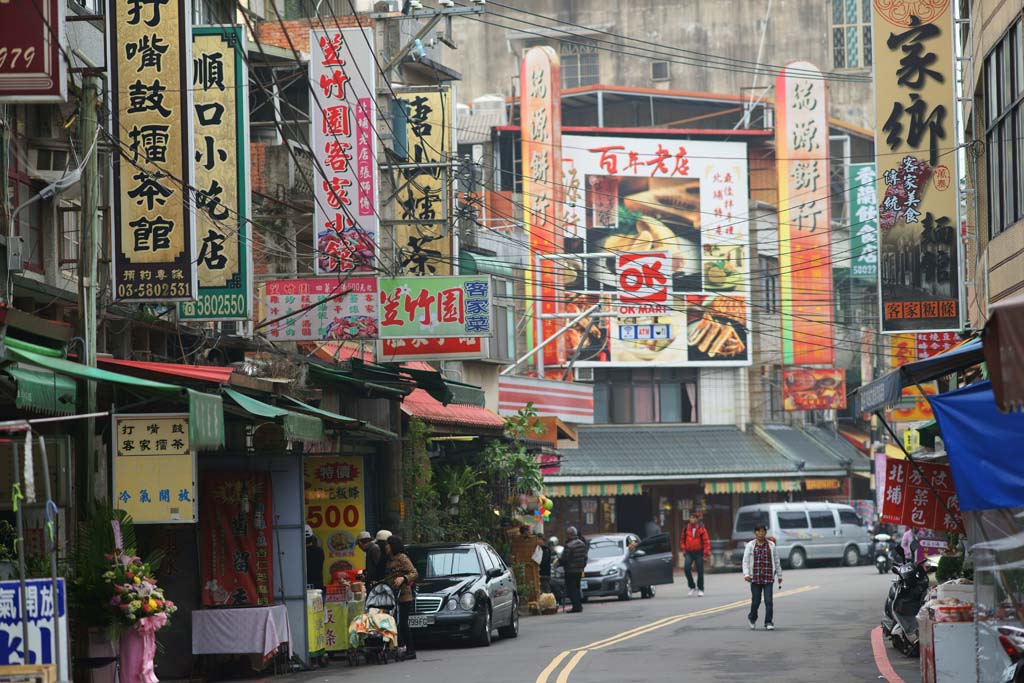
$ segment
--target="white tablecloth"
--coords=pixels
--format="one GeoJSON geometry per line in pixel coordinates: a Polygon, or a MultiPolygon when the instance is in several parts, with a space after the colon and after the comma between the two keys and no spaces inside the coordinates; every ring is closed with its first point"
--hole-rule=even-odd
{"type": "Polygon", "coordinates": [[[225,608],[192,611],[192,651],[194,655],[223,654],[258,654],[265,657],[270,655],[283,643],[288,642],[290,657],[292,638],[286,605],[275,605],[267,607],[225,608]]]}

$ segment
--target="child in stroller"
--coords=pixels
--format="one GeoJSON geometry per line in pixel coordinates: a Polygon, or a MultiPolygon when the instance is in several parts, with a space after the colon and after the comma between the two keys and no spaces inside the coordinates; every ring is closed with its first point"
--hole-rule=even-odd
{"type": "Polygon", "coordinates": [[[361,656],[366,663],[374,661],[380,664],[388,664],[388,659],[397,660],[397,625],[393,615],[397,605],[394,591],[386,584],[380,583],[371,588],[365,599],[365,612],[355,617],[349,625],[349,647],[347,659],[350,666],[358,665],[361,656]]]}

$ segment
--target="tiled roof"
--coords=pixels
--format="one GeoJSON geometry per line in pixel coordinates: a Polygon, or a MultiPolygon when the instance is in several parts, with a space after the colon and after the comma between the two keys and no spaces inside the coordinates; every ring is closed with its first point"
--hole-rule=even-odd
{"type": "Polygon", "coordinates": [[[504,428],[504,420],[496,414],[485,408],[469,405],[450,404],[446,406],[432,397],[424,389],[416,389],[404,398],[402,404],[403,412],[410,416],[419,418],[429,423],[448,426],[482,429],[497,432],[504,428]]]}
{"type": "Polygon", "coordinates": [[[847,463],[859,469],[868,470],[868,461],[845,440],[820,427],[808,426],[800,428],[784,425],[764,425],[759,428],[792,459],[805,462],[805,472],[810,474],[817,470],[826,470],[847,469],[847,463]]]}

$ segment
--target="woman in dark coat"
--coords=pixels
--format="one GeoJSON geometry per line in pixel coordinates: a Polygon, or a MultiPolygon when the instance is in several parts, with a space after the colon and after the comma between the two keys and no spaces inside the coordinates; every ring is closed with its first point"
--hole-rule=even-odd
{"type": "Polygon", "coordinates": [[[387,542],[386,551],[388,558],[384,581],[395,591],[398,603],[398,639],[400,652],[404,651],[403,659],[416,659],[414,644],[409,631],[409,618],[414,606],[413,600],[412,585],[418,578],[418,574],[411,560],[405,551],[405,547],[400,537],[392,535],[387,542]]]}

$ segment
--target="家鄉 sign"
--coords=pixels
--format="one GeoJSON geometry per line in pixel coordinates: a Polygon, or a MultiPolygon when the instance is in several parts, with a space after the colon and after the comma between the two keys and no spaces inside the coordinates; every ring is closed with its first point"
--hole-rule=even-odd
{"type": "Polygon", "coordinates": [[[315,166],[313,170],[315,271],[317,275],[350,272],[373,272],[375,267],[378,228],[376,164],[374,152],[376,116],[375,87],[377,68],[372,50],[373,29],[349,28],[310,31],[309,73],[313,96],[311,140],[315,166]]]}
{"type": "Polygon", "coordinates": [[[366,555],[356,548],[356,535],[363,530],[364,498],[364,464],[362,455],[341,457],[308,457],[304,459],[304,486],[305,518],[324,552],[325,560],[323,571],[325,583],[331,583],[333,572],[344,569],[363,569],[366,555]]]}
{"type": "Polygon", "coordinates": [[[378,323],[377,280],[371,277],[350,277],[345,279],[331,278],[317,278],[268,281],[260,285],[260,301],[258,321],[264,334],[272,340],[291,341],[340,341],[362,339],[376,339],[378,335],[378,323]]]}
{"type": "Polygon", "coordinates": [[[39,665],[58,665],[57,675],[60,682],[69,680],[69,662],[67,597],[65,580],[58,577],[55,596],[50,578],[40,579],[27,579],[25,583],[25,600],[22,604],[20,585],[18,580],[0,582],[0,637],[5,645],[0,649],[0,666],[11,666],[28,664],[39,665]],[[23,642],[23,619],[28,621],[29,654],[27,662],[23,642]],[[60,661],[55,661],[58,649],[55,642],[58,637],[60,642],[60,661]],[[57,634],[53,633],[55,612],[57,617],[57,634]]]}
{"type": "MultiPolygon", "coordinates": [[[[189,187],[194,186],[191,93],[191,4],[185,0],[142,2],[138,0],[109,0],[107,7],[111,105],[113,137],[123,141],[113,163],[114,219],[112,226],[113,296],[118,302],[189,301],[196,296],[195,224],[189,187]]],[[[200,150],[196,163],[206,163],[208,154],[219,154],[216,149],[200,150]]]]}
{"type": "Polygon", "coordinates": [[[195,458],[190,446],[188,414],[125,414],[113,416],[113,474],[115,506],[131,515],[135,523],[195,522],[195,458]]]}
{"type": "Polygon", "coordinates": [[[245,38],[240,26],[194,27],[192,41],[193,63],[192,80],[195,148],[202,158],[195,165],[197,242],[198,294],[196,300],[179,304],[179,317],[188,320],[246,320],[250,318],[252,293],[249,240],[248,143],[248,87],[247,68],[244,62],[245,38]]]}
{"type": "Polygon", "coordinates": [[[380,339],[392,339],[427,337],[486,337],[492,335],[492,287],[490,277],[485,275],[466,276],[404,277],[379,279],[380,323],[380,339]]]}
{"type": "Polygon", "coordinates": [[[780,272],[782,359],[785,365],[834,365],[830,203],[829,168],[829,138],[825,79],[815,65],[802,61],[788,64],[776,79],[776,145],[779,197],[779,268],[780,272]]]}
{"type": "Polygon", "coordinates": [[[67,98],[67,66],[61,50],[66,37],[65,22],[66,0],[0,0],[0,102],[64,102],[67,98]]]}
{"type": "Polygon", "coordinates": [[[876,283],[878,270],[878,223],[877,176],[874,162],[863,164],[851,164],[848,168],[848,195],[850,242],[851,254],[850,275],[852,279],[870,283],[876,283]]]}
{"type": "Polygon", "coordinates": [[[878,160],[879,242],[882,332],[918,332],[960,329],[960,294],[957,173],[956,168],[953,3],[948,2],[873,2],[873,51],[877,131],[875,152],[878,160]]]}

